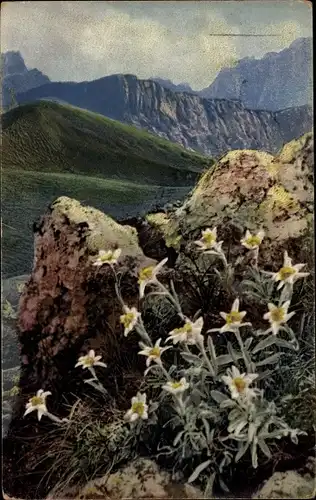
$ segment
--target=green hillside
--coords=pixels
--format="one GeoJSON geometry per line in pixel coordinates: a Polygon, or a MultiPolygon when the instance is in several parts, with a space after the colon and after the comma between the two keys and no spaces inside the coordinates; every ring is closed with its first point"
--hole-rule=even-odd
{"type": "Polygon", "coordinates": [[[2,119],[3,129],[3,137],[2,141],[3,153],[2,165],[4,169],[17,169],[86,175],[97,177],[128,180],[145,184],[156,184],[168,186],[193,184],[199,172],[210,165],[210,160],[195,153],[190,152],[179,146],[131,126],[109,119],[97,114],[67,105],[62,105],[47,101],[41,101],[13,109],[5,114],[2,119]]]}
{"type": "Polygon", "coordinates": [[[44,212],[50,202],[62,195],[73,197],[84,203],[92,205],[119,219],[146,213],[154,207],[184,197],[191,188],[200,172],[212,164],[210,160],[149,134],[89,112],[49,102],[42,102],[19,107],[3,115],[2,158],[2,219],[3,223],[2,252],[3,277],[18,275],[30,272],[33,258],[33,224],[44,212]]]}

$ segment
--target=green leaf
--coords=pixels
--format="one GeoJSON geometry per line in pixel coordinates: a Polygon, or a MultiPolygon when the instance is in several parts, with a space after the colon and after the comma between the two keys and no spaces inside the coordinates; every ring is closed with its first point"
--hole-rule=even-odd
{"type": "Polygon", "coordinates": [[[201,359],[200,357],[196,355],[191,353],[181,352],[180,354],[182,358],[189,362],[190,363],[197,363],[201,364],[201,359]]]}
{"type": "Polygon", "coordinates": [[[204,498],[213,498],[213,487],[216,475],[216,474],[214,471],[210,476],[207,482],[207,484],[204,493],[204,498]]]}
{"type": "Polygon", "coordinates": [[[219,477],[218,479],[220,487],[223,488],[221,489],[227,493],[230,493],[230,491],[226,484],[225,483],[222,478],[219,477]]]}
{"type": "Polygon", "coordinates": [[[227,355],[221,355],[217,357],[217,363],[220,367],[222,365],[231,363],[233,360],[233,359],[229,354],[227,355]]]}
{"type": "Polygon", "coordinates": [[[267,347],[272,345],[276,343],[276,337],[271,335],[269,336],[258,343],[256,347],[252,350],[253,354],[254,354],[267,347]]]}
{"type": "Polygon", "coordinates": [[[269,448],[263,439],[259,439],[258,442],[259,447],[266,457],[270,459],[271,457],[272,456],[269,448]]]}
{"type": "Polygon", "coordinates": [[[250,338],[247,338],[244,345],[246,350],[248,350],[253,340],[253,337],[248,337],[250,338]]]}
{"type": "Polygon", "coordinates": [[[210,354],[215,370],[216,372],[217,370],[217,360],[216,353],[213,341],[212,340],[211,336],[208,336],[207,340],[208,348],[210,354]]]}
{"type": "Polygon", "coordinates": [[[227,344],[227,348],[230,355],[231,355],[232,359],[236,365],[237,363],[238,365],[238,359],[242,358],[242,354],[239,352],[237,352],[234,350],[232,345],[231,342],[228,342],[227,344]]]}
{"type": "Polygon", "coordinates": [[[257,445],[257,444],[254,440],[252,443],[251,457],[252,459],[252,465],[255,470],[258,466],[257,445]]]}
{"type": "Polygon", "coordinates": [[[280,338],[276,338],[276,340],[275,342],[278,347],[284,347],[293,350],[297,350],[295,345],[292,343],[280,338]]]}
{"type": "Polygon", "coordinates": [[[232,408],[236,406],[236,402],[230,399],[228,399],[226,400],[221,403],[220,402],[220,407],[221,409],[226,408],[232,408]]]}
{"type": "Polygon", "coordinates": [[[210,392],[212,398],[219,404],[220,404],[230,398],[227,396],[221,392],[216,390],[214,390],[210,392]]]}
{"type": "Polygon", "coordinates": [[[211,460],[207,460],[199,465],[194,471],[191,475],[188,480],[188,483],[194,482],[198,477],[202,471],[208,467],[211,462],[211,460]]]}
{"type": "Polygon", "coordinates": [[[173,442],[173,446],[176,446],[180,440],[185,431],[180,431],[175,438],[173,442]]]}
{"type": "Polygon", "coordinates": [[[257,366],[263,366],[269,364],[275,364],[278,362],[281,355],[285,353],[277,353],[275,354],[274,354],[261,361],[256,363],[257,366]]]}
{"type": "Polygon", "coordinates": [[[239,450],[236,455],[235,458],[235,462],[238,462],[246,452],[248,450],[249,446],[250,443],[246,441],[244,444],[240,444],[239,450]]]}

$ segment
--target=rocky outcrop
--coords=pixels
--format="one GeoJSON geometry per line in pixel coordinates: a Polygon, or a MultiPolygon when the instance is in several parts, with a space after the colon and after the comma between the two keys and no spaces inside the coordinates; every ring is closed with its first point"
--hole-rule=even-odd
{"type": "Polygon", "coordinates": [[[306,465],[302,470],[281,472],[275,472],[270,479],[267,480],[263,486],[252,498],[257,499],[310,499],[315,498],[316,492],[316,487],[315,474],[316,470],[315,465],[315,458],[311,456],[306,465]]]}
{"type": "Polygon", "coordinates": [[[2,315],[2,378],[2,432],[4,437],[6,436],[12,416],[13,407],[19,393],[20,365],[20,348],[18,340],[18,334],[16,326],[16,312],[20,296],[22,292],[22,288],[28,278],[27,274],[12,278],[2,280],[2,305],[9,304],[11,314],[5,314],[4,309],[2,315]]]}
{"type": "Polygon", "coordinates": [[[132,75],[112,75],[95,81],[78,83],[70,82],[51,83],[18,95],[17,99],[20,104],[40,99],[57,99],[82,108],[105,115],[110,118],[135,125],[169,140],[211,156],[218,157],[233,149],[253,149],[276,153],[287,140],[291,140],[311,130],[312,126],[312,112],[310,107],[296,108],[287,111],[287,120],[278,121],[278,113],[249,110],[239,101],[219,99],[207,99],[188,93],[174,92],[151,80],[141,80],[132,75]]]}
{"type": "MultiPolygon", "coordinates": [[[[231,240],[231,223],[238,230],[237,238],[241,237],[244,230],[257,231],[260,227],[266,231],[266,237],[262,245],[262,258],[271,258],[273,248],[280,248],[290,240],[299,240],[304,234],[309,233],[312,225],[314,199],[313,180],[313,134],[306,134],[298,140],[288,143],[276,157],[266,153],[251,150],[231,151],[206,172],[202,176],[196,187],[181,207],[166,215],[146,217],[148,221],[155,227],[159,226],[166,241],[177,247],[181,246],[181,236],[187,238],[196,234],[203,228],[213,226],[221,226],[227,238],[231,240]]],[[[299,250],[304,250],[301,244],[299,250]]]]}
{"type": "Polygon", "coordinates": [[[172,481],[170,474],[161,470],[153,461],[146,459],[137,459],[129,465],[118,471],[102,478],[92,481],[85,486],[76,497],[76,499],[87,500],[96,499],[103,500],[121,500],[122,498],[137,499],[195,499],[202,498],[203,492],[189,484],[182,484],[172,481]]]}
{"type": "Polygon", "coordinates": [[[249,109],[263,109],[273,111],[282,110],[286,108],[312,104],[312,38],[298,38],[287,48],[279,52],[266,53],[262,58],[247,57],[240,60],[233,68],[223,68],[209,87],[199,92],[199,95],[207,98],[238,99],[249,109]]]}
{"type": "Polygon", "coordinates": [[[45,84],[50,82],[49,78],[37,69],[28,69],[20,52],[9,51],[1,55],[2,88],[2,106],[5,108],[16,104],[16,94],[45,84]]]}
{"type": "Polygon", "coordinates": [[[74,367],[80,352],[86,354],[90,348],[97,350],[109,366],[119,364],[119,360],[136,345],[135,341],[124,338],[119,318],[122,313],[122,307],[115,294],[115,280],[113,271],[109,265],[98,267],[92,265],[100,249],[110,249],[121,248],[122,252],[118,264],[122,297],[131,306],[137,305],[138,297],[137,272],[139,268],[156,262],[145,257],[138,243],[136,230],[129,226],[122,226],[98,210],[88,207],[83,207],[79,202],[62,196],[52,204],[38,226],[35,238],[35,257],[33,271],[20,300],[18,324],[23,371],[20,385],[24,391],[45,386],[63,380],[63,388],[75,378],[74,367]]]}

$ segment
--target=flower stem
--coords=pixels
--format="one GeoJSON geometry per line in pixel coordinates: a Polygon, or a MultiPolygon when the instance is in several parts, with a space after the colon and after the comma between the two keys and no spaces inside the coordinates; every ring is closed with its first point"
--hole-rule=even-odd
{"type": "Polygon", "coordinates": [[[247,357],[242,339],[240,333],[239,329],[237,328],[234,332],[241,350],[247,371],[249,372],[250,371],[250,367],[248,358],[247,357]]]}
{"type": "Polygon", "coordinates": [[[180,305],[178,301],[173,296],[165,286],[157,280],[156,284],[164,293],[167,296],[174,306],[181,318],[184,319],[185,317],[183,313],[180,305]]]}
{"type": "Polygon", "coordinates": [[[197,345],[207,365],[209,370],[212,377],[215,377],[215,372],[214,368],[211,363],[208,357],[203,343],[198,342],[197,345]]]}
{"type": "Polygon", "coordinates": [[[53,421],[57,423],[69,422],[69,420],[65,418],[64,419],[60,419],[60,418],[48,412],[44,414],[53,421]]]}

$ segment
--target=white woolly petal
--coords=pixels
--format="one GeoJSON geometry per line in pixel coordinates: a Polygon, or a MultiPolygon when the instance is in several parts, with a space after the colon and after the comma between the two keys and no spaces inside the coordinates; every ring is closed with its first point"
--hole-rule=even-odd
{"type": "Polygon", "coordinates": [[[146,399],[147,399],[146,393],[141,394],[139,393],[138,392],[139,401],[145,404],[146,403],[146,399]]]}
{"type": "Polygon", "coordinates": [[[286,322],[296,314],[294,311],[286,315],[286,319],[285,320],[286,322]]]}
{"type": "Polygon", "coordinates": [[[158,273],[163,266],[167,263],[168,259],[168,257],[167,257],[164,259],[159,263],[158,264],[154,269],[153,272],[154,276],[158,273]]]}
{"type": "Polygon", "coordinates": [[[95,362],[94,364],[97,366],[101,366],[102,367],[107,368],[107,364],[103,362],[95,362]]]}
{"type": "Polygon", "coordinates": [[[147,283],[144,281],[143,280],[140,284],[139,289],[140,298],[143,298],[144,296],[144,294],[146,286],[147,283]]]}
{"type": "Polygon", "coordinates": [[[30,404],[30,405],[26,410],[24,414],[24,416],[25,416],[33,411],[37,410],[36,409],[36,407],[35,407],[30,404]]]}
{"type": "Polygon", "coordinates": [[[236,298],[234,302],[233,303],[231,311],[234,312],[239,311],[239,305],[240,303],[239,298],[236,298]]]}

